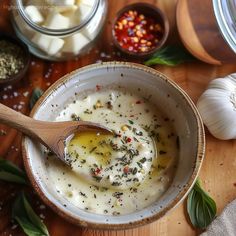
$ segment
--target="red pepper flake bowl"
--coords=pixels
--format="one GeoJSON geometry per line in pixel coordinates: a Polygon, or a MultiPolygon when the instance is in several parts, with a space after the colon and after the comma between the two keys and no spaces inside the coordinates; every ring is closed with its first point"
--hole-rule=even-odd
{"type": "Polygon", "coordinates": [[[143,58],[149,57],[163,46],[167,39],[169,34],[169,23],[167,18],[161,10],[157,7],[153,5],[146,3],[136,3],[134,4],[128,5],[121,9],[117,14],[114,20],[112,27],[112,35],[114,43],[120,51],[131,56],[143,58]]]}

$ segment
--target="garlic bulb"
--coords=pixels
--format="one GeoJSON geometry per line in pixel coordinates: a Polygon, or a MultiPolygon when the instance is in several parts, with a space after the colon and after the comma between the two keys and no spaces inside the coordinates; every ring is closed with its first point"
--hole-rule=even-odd
{"type": "Polygon", "coordinates": [[[202,118],[204,123],[212,135],[219,139],[225,140],[232,139],[236,139],[236,72],[224,78],[217,78],[210,82],[208,87],[206,91],[202,94],[197,103],[197,106],[202,118]]]}

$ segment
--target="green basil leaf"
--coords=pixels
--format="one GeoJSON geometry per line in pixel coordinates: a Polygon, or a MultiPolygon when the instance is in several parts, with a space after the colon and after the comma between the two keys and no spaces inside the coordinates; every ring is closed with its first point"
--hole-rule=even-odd
{"type": "Polygon", "coordinates": [[[190,220],[193,226],[197,227],[198,228],[205,229],[214,219],[216,215],[217,209],[215,201],[201,188],[200,182],[198,179],[190,192],[188,196],[187,203],[187,209],[190,220]]]}
{"type": "Polygon", "coordinates": [[[8,160],[0,159],[0,180],[4,180],[4,181],[16,183],[23,184],[28,184],[27,176],[26,176],[25,172],[24,172],[19,168],[15,165],[9,161],[8,160]]]}
{"type": "Polygon", "coordinates": [[[21,218],[21,219],[17,217],[15,217],[16,220],[19,224],[23,230],[26,234],[26,235],[35,236],[40,236],[45,235],[38,231],[38,228],[33,226],[31,223],[28,223],[28,220],[24,218],[21,218]]]}
{"type": "Polygon", "coordinates": [[[170,45],[166,47],[161,49],[154,54],[151,58],[144,63],[145,65],[149,66],[158,64],[170,66],[175,66],[188,61],[192,61],[196,59],[186,50],[186,49],[179,45],[170,45]]]}
{"type": "Polygon", "coordinates": [[[25,179],[19,176],[12,174],[8,172],[2,171],[0,169],[0,180],[3,180],[9,182],[22,184],[26,184],[26,183],[25,179]]]}
{"type": "Polygon", "coordinates": [[[30,100],[30,109],[32,109],[35,104],[41,96],[42,96],[43,92],[40,88],[35,88],[32,93],[30,100]]]}
{"type": "Polygon", "coordinates": [[[49,233],[46,227],[41,221],[39,217],[37,216],[28,202],[24,194],[25,193],[21,193],[16,199],[14,203],[13,204],[12,212],[12,216],[19,224],[25,233],[29,236],[49,236],[49,233]]]}
{"type": "Polygon", "coordinates": [[[194,201],[196,193],[196,191],[193,191],[191,190],[188,196],[187,205],[188,214],[191,221],[192,225],[196,226],[197,225],[197,221],[195,217],[195,211],[189,211],[189,209],[196,209],[196,201],[194,201]]]}

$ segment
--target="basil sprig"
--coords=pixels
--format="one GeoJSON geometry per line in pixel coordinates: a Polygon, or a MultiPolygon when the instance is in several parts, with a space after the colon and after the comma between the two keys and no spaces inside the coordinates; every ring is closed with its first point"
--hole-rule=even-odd
{"type": "Polygon", "coordinates": [[[0,180],[3,180],[9,182],[21,184],[28,184],[27,176],[26,176],[25,172],[24,172],[15,165],[9,161],[0,158],[0,180]]]}
{"type": "Polygon", "coordinates": [[[154,54],[150,59],[143,63],[146,64],[144,65],[150,66],[158,64],[170,66],[175,66],[185,62],[192,61],[196,59],[183,47],[179,45],[170,45],[161,49],[154,54]]]}
{"type": "MultiPolygon", "coordinates": [[[[19,224],[25,233],[29,236],[47,236],[49,235],[48,231],[46,227],[41,221],[39,217],[37,216],[28,202],[23,192],[16,199],[12,207],[12,218],[16,220],[19,224]]],[[[1,159],[0,160],[0,180],[3,180],[9,182],[23,184],[29,184],[27,177],[24,171],[23,171],[11,162],[7,160],[1,159]]]]}
{"type": "Polygon", "coordinates": [[[37,215],[35,213],[31,207],[24,194],[25,193],[21,193],[16,199],[14,203],[13,202],[12,214],[12,218],[14,218],[19,224],[25,233],[29,236],[49,236],[49,232],[48,232],[47,228],[37,215]]]}
{"type": "Polygon", "coordinates": [[[201,188],[200,182],[198,179],[190,192],[188,196],[187,203],[187,211],[192,224],[196,227],[201,229],[205,229],[214,219],[216,215],[217,209],[215,201],[201,188]]]}
{"type": "Polygon", "coordinates": [[[42,95],[44,92],[39,88],[35,88],[32,93],[30,100],[30,104],[28,105],[30,105],[30,109],[32,109],[35,104],[42,95]]]}

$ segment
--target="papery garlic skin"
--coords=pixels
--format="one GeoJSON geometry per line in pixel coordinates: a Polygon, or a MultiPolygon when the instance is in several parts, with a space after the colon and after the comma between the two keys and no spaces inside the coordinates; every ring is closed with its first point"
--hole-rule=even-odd
{"type": "Polygon", "coordinates": [[[208,87],[204,93],[200,97],[197,103],[197,107],[199,111],[203,121],[212,135],[217,138],[223,140],[236,139],[236,72],[224,78],[215,79],[210,82],[208,87]]]}

